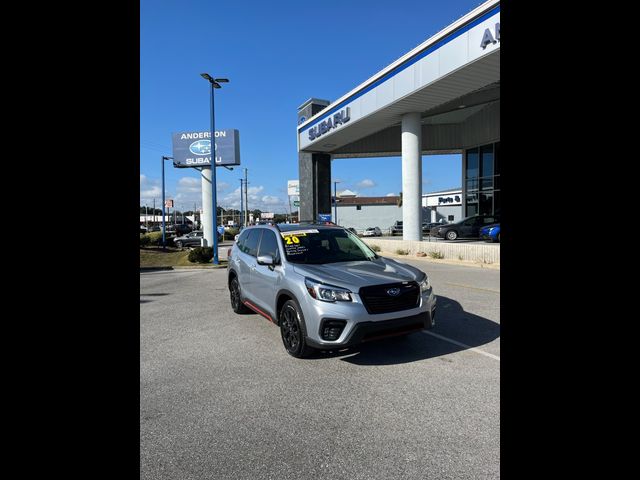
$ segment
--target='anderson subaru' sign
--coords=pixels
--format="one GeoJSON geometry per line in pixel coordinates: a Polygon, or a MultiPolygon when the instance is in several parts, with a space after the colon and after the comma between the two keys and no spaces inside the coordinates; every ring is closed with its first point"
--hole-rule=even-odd
{"type": "MultiPolygon", "coordinates": [[[[186,167],[211,166],[211,131],[205,132],[182,132],[173,134],[173,162],[176,167],[186,167]]],[[[235,129],[215,131],[215,157],[216,165],[240,165],[239,132],[235,129]]]]}

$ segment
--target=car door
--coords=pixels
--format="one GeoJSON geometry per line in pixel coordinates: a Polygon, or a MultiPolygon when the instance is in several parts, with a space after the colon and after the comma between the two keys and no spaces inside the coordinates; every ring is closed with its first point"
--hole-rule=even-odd
{"type": "Polygon", "coordinates": [[[257,256],[268,255],[272,256],[275,260],[276,264],[270,266],[257,264],[251,275],[252,292],[255,293],[255,299],[257,306],[267,311],[274,319],[275,311],[275,297],[281,283],[281,274],[282,268],[279,264],[280,262],[281,254],[277,237],[275,233],[269,229],[262,229],[262,235],[259,246],[257,256]]]}
{"type": "Polygon", "coordinates": [[[471,217],[466,219],[462,223],[460,227],[460,237],[469,237],[473,236],[474,228],[477,232],[477,225],[479,225],[479,217],[471,217]]]}
{"type": "Polygon", "coordinates": [[[257,265],[256,259],[258,246],[263,229],[257,228],[253,228],[248,231],[246,240],[242,244],[238,257],[238,278],[240,285],[241,293],[244,298],[254,303],[256,302],[256,296],[253,290],[253,280],[252,275],[257,265]]]}

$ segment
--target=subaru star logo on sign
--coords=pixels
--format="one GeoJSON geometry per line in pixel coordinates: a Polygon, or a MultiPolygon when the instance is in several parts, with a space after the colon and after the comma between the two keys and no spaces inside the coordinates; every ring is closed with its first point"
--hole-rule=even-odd
{"type": "Polygon", "coordinates": [[[387,294],[391,296],[398,296],[400,293],[400,288],[391,288],[387,290],[387,294]]]}
{"type": "Polygon", "coordinates": [[[189,150],[196,155],[209,155],[211,152],[211,144],[210,140],[199,140],[194,142],[189,146],[189,150]]]}
{"type": "MultiPolygon", "coordinates": [[[[172,137],[173,141],[173,148],[174,166],[179,167],[188,167],[211,166],[211,131],[204,132],[192,131],[188,132],[173,133],[172,137]]],[[[226,165],[240,165],[239,131],[235,129],[215,131],[215,161],[217,166],[226,165]]]]}

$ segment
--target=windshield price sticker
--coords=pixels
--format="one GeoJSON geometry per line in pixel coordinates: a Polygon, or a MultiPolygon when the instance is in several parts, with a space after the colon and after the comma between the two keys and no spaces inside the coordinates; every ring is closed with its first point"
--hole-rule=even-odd
{"type": "MultiPolygon", "coordinates": [[[[284,239],[287,245],[297,244],[300,243],[298,236],[294,235],[288,235],[284,237],[284,239]]],[[[299,236],[306,236],[306,234],[302,234],[299,236]]]]}
{"type": "Polygon", "coordinates": [[[285,232],[281,232],[282,237],[285,238],[288,236],[306,236],[307,233],[318,233],[320,232],[316,229],[310,229],[306,230],[301,230],[285,232]]]}

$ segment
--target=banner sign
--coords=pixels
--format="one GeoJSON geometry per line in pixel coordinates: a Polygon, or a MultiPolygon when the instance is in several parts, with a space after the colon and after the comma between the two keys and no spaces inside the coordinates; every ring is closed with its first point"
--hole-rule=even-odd
{"type": "MultiPolygon", "coordinates": [[[[175,167],[183,168],[188,167],[211,166],[211,131],[195,132],[181,132],[172,134],[173,144],[173,162],[175,167]]],[[[228,165],[240,165],[240,156],[239,131],[235,129],[215,131],[215,160],[217,166],[228,165]]]]}

